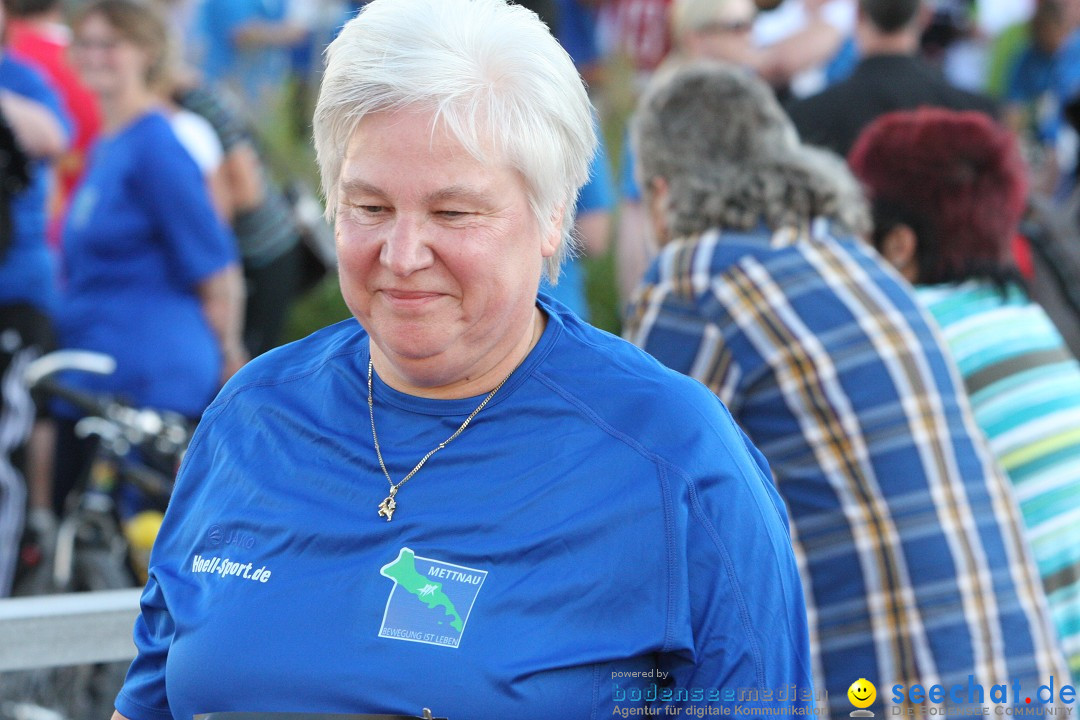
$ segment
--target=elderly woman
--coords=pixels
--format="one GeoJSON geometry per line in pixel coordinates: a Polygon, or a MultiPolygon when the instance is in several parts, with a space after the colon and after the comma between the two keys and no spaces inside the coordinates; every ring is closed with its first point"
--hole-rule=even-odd
{"type": "Polygon", "coordinates": [[[138,653],[115,707],[126,717],[149,720],[215,711],[418,714],[424,705],[449,718],[589,718],[688,702],[715,706],[748,693],[773,707],[799,705],[810,692],[804,608],[782,508],[763,460],[707,389],[661,367],[634,347],[584,324],[537,293],[542,273],[555,277],[595,141],[588,99],[570,60],[531,11],[499,0],[373,0],[330,46],[314,130],[324,187],[336,225],[342,293],[355,318],[257,358],[234,377],[203,416],[155,547],[135,635],[138,653]]]}
{"type": "Polygon", "coordinates": [[[981,115],[928,108],[884,116],[866,129],[852,150],[851,164],[873,199],[876,247],[917,288],[918,296],[939,323],[970,394],[976,421],[988,436],[992,450],[1015,485],[1030,541],[1075,683],[1080,677],[1080,367],[1043,309],[1028,298],[1012,259],[1010,244],[1025,208],[1026,172],[1014,135],[981,115]]]}
{"type": "Polygon", "coordinates": [[[702,380],[723,400],[752,441],[765,453],[789,511],[811,625],[815,685],[828,691],[828,716],[839,717],[851,711],[847,689],[861,677],[878,686],[871,712],[905,712],[919,702],[919,689],[937,684],[1018,682],[1033,697],[1038,685],[1066,672],[1045,611],[1045,597],[1021,537],[1018,514],[1006,481],[989,457],[943,347],[910,290],[857,235],[866,228],[867,213],[856,183],[837,156],[803,146],[768,87],[735,67],[710,65],[687,68],[651,89],[639,106],[635,135],[647,205],[664,246],[637,299],[628,326],[629,336],[667,365],[702,380]]]}

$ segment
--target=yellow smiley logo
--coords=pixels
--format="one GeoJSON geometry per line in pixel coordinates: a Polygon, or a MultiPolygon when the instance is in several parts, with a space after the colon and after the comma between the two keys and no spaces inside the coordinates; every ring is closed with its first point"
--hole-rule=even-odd
{"type": "Polygon", "coordinates": [[[857,708],[867,708],[872,704],[876,698],[876,688],[872,683],[864,678],[860,678],[850,686],[847,693],[850,702],[857,708]]]}

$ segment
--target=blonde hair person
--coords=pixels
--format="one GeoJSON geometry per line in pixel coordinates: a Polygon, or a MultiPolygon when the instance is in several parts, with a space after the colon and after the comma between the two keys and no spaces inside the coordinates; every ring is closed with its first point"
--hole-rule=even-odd
{"type": "Polygon", "coordinates": [[[72,18],[72,27],[78,27],[94,18],[100,18],[120,37],[138,48],[145,56],[142,62],[145,85],[149,88],[155,88],[168,81],[176,60],[176,47],[164,17],[157,8],[147,2],[132,0],[117,2],[99,0],[81,5],[72,18]]]}
{"type": "MultiPolygon", "coordinates": [[[[75,193],[63,230],[66,281],[57,321],[60,344],[66,348],[92,350],[112,355],[117,361],[116,373],[103,378],[73,378],[72,383],[85,391],[118,393],[134,404],[169,410],[197,420],[223,382],[247,359],[241,343],[243,293],[234,240],[217,218],[198,167],[181,145],[161,107],[155,84],[164,79],[168,58],[164,21],[148,6],[132,0],[98,0],[82,7],[74,22],[73,56],[88,89],[96,95],[103,115],[103,132],[89,154],[87,169],[75,193]]],[[[54,501],[57,511],[88,460],[88,450],[74,435],[75,416],[65,414],[59,440],[54,501]]]]}
{"type": "MultiPolygon", "coordinates": [[[[758,10],[752,0],[674,0],[670,8],[670,29],[672,36],[672,50],[657,71],[657,75],[667,75],[688,63],[709,60],[729,62],[751,73],[762,64],[763,58],[753,46],[752,28],[758,10]]],[[[624,172],[624,196],[620,204],[618,228],[615,239],[616,260],[620,298],[628,301],[657,251],[657,239],[649,234],[650,222],[641,201],[640,190],[632,179],[637,161],[627,140],[624,147],[623,163],[632,169],[624,172]]]]}
{"type": "Polygon", "coordinates": [[[675,62],[705,58],[730,62],[750,67],[755,61],[752,33],[756,10],[753,0],[674,0],[670,9],[672,35],[674,52],[671,60],[675,62]]]}

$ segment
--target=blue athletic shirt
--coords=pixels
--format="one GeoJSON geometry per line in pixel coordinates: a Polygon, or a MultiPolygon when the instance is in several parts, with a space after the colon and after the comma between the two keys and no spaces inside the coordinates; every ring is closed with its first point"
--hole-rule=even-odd
{"type": "Polygon", "coordinates": [[[602,58],[596,40],[596,19],[592,10],[583,6],[580,0],[558,0],[557,39],[572,59],[577,68],[595,63],[602,58]]]}
{"type": "MultiPolygon", "coordinates": [[[[0,260],[0,305],[27,303],[48,313],[52,311],[55,301],[55,274],[52,259],[46,243],[46,219],[49,184],[49,170],[45,161],[33,161],[30,185],[12,199],[13,238],[7,254],[0,260]]],[[[32,67],[4,52],[0,52],[0,88],[42,104],[53,112],[66,129],[70,129],[69,122],[63,110],[58,96],[41,74],[32,67]]]]}
{"type": "MultiPolygon", "coordinates": [[[[771,486],[767,466],[711,391],[540,296],[549,321],[537,346],[463,433],[438,453],[399,491],[392,523],[378,516],[377,506],[389,492],[373,447],[367,400],[368,335],[351,319],[255,359],[234,377],[207,410],[190,448],[154,549],[134,635],[138,651],[115,707],[132,720],[190,720],[194,713],[229,711],[420,714],[421,707],[456,720],[610,718],[615,710],[686,696],[696,706],[717,706],[740,691],[771,707],[810,705],[787,697],[812,693],[804,606],[782,503],[771,486]]],[[[432,400],[399,393],[374,377],[374,418],[385,463],[396,481],[457,428],[482,399],[432,400]]]]}
{"type": "Polygon", "coordinates": [[[91,151],[87,171],[75,195],[64,229],[66,284],[58,319],[58,329],[62,347],[95,350],[115,356],[118,370],[110,376],[71,375],[67,381],[85,389],[120,393],[137,404],[150,405],[198,417],[219,388],[222,359],[219,344],[206,320],[197,293],[197,284],[236,261],[235,242],[215,215],[201,172],[177,139],[166,117],[151,111],[111,136],[102,137],[91,151]]]}
{"type": "Polygon", "coordinates": [[[1034,130],[1039,140],[1048,143],[1055,141],[1064,124],[1062,105],[1068,101],[1080,83],[1080,29],[1072,33],[1055,54],[1047,55],[1030,44],[1023,49],[1012,68],[1006,96],[1011,103],[1032,103],[1034,112],[1034,130]]]}

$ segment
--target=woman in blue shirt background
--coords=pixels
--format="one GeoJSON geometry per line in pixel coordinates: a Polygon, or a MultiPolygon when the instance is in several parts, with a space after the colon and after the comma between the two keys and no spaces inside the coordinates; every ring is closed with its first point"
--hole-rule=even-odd
{"type": "MultiPolygon", "coordinates": [[[[70,381],[88,390],[118,393],[137,405],[152,405],[197,419],[220,386],[246,359],[241,341],[242,287],[234,241],[216,215],[197,166],[177,140],[166,117],[159,110],[156,86],[167,64],[166,26],[154,10],[129,0],[100,0],[84,7],[75,21],[74,55],[85,82],[98,99],[105,119],[102,136],[91,152],[86,174],[76,193],[64,230],[64,258],[66,286],[57,322],[61,346],[105,352],[117,358],[117,371],[108,377],[73,377],[70,381]]],[[[73,452],[74,436],[61,428],[54,499],[59,510],[67,488],[78,474],[84,453],[73,452]]]]}

